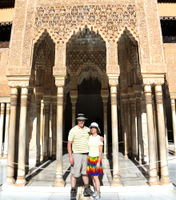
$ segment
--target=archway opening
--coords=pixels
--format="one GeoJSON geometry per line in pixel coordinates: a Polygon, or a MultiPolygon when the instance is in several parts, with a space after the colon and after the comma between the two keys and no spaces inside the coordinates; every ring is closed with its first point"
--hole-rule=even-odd
{"type": "Polygon", "coordinates": [[[34,46],[33,61],[32,69],[31,74],[33,77],[33,90],[31,90],[30,120],[29,137],[29,145],[28,150],[32,157],[36,156],[35,160],[37,165],[39,164],[41,160],[47,160],[51,157],[55,158],[56,154],[56,126],[57,125],[53,126],[53,115],[56,111],[56,105],[57,89],[55,85],[55,79],[53,75],[53,68],[55,64],[55,44],[46,29],[34,46]]]}
{"type": "Polygon", "coordinates": [[[144,135],[147,136],[147,133],[141,118],[143,110],[145,106],[141,104],[144,98],[141,75],[139,57],[138,44],[135,39],[127,29],[125,29],[119,40],[118,45],[118,61],[120,68],[119,90],[120,114],[121,118],[120,123],[120,133],[121,133],[120,137],[122,141],[121,145],[121,149],[123,152],[125,158],[129,157],[130,158],[136,158],[140,160],[144,159],[144,143],[147,145],[147,140],[144,142],[144,135]]]}
{"type": "MultiPolygon", "coordinates": [[[[86,126],[90,126],[90,123],[94,121],[98,123],[101,129],[103,135],[104,129],[104,114],[110,116],[109,113],[103,113],[103,99],[107,98],[107,102],[109,102],[109,94],[108,79],[106,73],[106,45],[104,41],[98,32],[94,32],[93,29],[89,30],[86,26],[85,28],[74,34],[70,39],[67,44],[66,55],[67,77],[66,82],[65,97],[67,98],[66,102],[67,102],[65,109],[65,131],[64,138],[67,139],[69,130],[76,124],[75,118],[78,113],[84,113],[88,119],[86,122],[86,126]],[[105,91],[106,95],[103,95],[103,91],[105,91]]],[[[110,127],[108,125],[108,132],[110,131],[110,127]]],[[[108,117],[108,121],[110,121],[110,117],[108,117]]],[[[111,133],[110,136],[111,141],[111,133]]]]}

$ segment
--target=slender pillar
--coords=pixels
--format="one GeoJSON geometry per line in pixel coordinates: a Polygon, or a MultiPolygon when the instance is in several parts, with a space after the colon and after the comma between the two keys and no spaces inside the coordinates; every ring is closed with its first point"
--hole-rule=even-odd
{"type": "Polygon", "coordinates": [[[72,127],[76,126],[75,125],[75,121],[76,111],[76,103],[72,101],[72,127]]]}
{"type": "Polygon", "coordinates": [[[6,106],[6,118],[5,131],[5,135],[4,150],[4,156],[2,157],[7,158],[8,154],[8,145],[9,131],[9,124],[10,110],[10,103],[7,103],[6,106]]]}
{"type": "Polygon", "coordinates": [[[5,183],[6,184],[10,185],[15,183],[14,176],[14,168],[15,150],[15,142],[16,124],[16,119],[17,105],[18,89],[16,88],[11,88],[10,103],[11,101],[10,106],[11,106],[10,109],[11,113],[10,114],[10,123],[9,130],[8,151],[7,168],[7,177],[5,183]]]}
{"type": "Polygon", "coordinates": [[[172,113],[172,119],[173,133],[174,142],[174,146],[175,156],[176,154],[176,120],[175,105],[175,99],[171,99],[171,103],[172,113]]]}
{"type": "Polygon", "coordinates": [[[132,145],[132,156],[134,159],[137,155],[137,150],[136,135],[136,118],[135,120],[136,114],[136,101],[134,97],[132,96],[130,99],[130,119],[131,129],[132,145]]]}
{"type": "Polygon", "coordinates": [[[146,104],[147,122],[148,131],[149,153],[149,184],[152,185],[157,185],[158,183],[157,173],[156,156],[156,148],[155,143],[156,145],[155,138],[154,121],[153,117],[152,94],[151,85],[146,85],[144,86],[145,94],[146,104]]]}
{"type": "Polygon", "coordinates": [[[27,120],[26,125],[27,123],[26,128],[26,154],[25,158],[26,156],[26,162],[25,160],[26,168],[25,166],[26,170],[26,174],[28,174],[29,170],[29,144],[30,140],[29,135],[31,130],[29,129],[31,129],[30,124],[30,115],[31,111],[30,113],[31,107],[31,90],[28,91],[28,95],[27,110],[27,120]]]}
{"type": "Polygon", "coordinates": [[[113,162],[113,179],[111,185],[112,186],[120,186],[122,185],[120,181],[119,170],[119,151],[118,134],[118,120],[117,103],[117,91],[118,77],[117,80],[112,80],[114,81],[109,80],[111,96],[111,111],[112,129],[112,144],[113,162]]]}
{"type": "Polygon", "coordinates": [[[52,155],[54,159],[56,156],[56,105],[57,105],[55,101],[55,98],[54,101],[52,105],[52,155]]]}
{"type": "Polygon", "coordinates": [[[167,150],[166,146],[165,131],[165,122],[164,117],[163,100],[162,89],[162,85],[156,85],[155,88],[156,108],[157,106],[157,117],[158,133],[159,145],[160,161],[160,165],[161,183],[164,184],[169,184],[171,183],[169,177],[168,165],[167,158],[167,150]]]}
{"type": "Polygon", "coordinates": [[[107,124],[107,107],[109,92],[109,90],[103,89],[101,90],[101,94],[103,105],[103,109],[104,125],[104,158],[107,158],[108,154],[108,132],[107,127],[108,129],[107,124]]]}
{"type": "Polygon", "coordinates": [[[40,121],[40,140],[41,154],[41,160],[45,159],[44,158],[44,133],[43,129],[44,123],[44,113],[43,112],[44,108],[44,104],[42,99],[41,101],[41,106],[40,121]]]}
{"type": "Polygon", "coordinates": [[[127,103],[127,99],[125,98],[122,99],[123,107],[124,121],[124,159],[128,159],[128,120],[127,105],[128,107],[127,103]]]}
{"type": "Polygon", "coordinates": [[[50,110],[50,106],[49,102],[45,102],[44,100],[44,106],[45,120],[44,135],[44,160],[47,160],[49,157],[49,122],[50,110]]]}
{"type": "Polygon", "coordinates": [[[144,152],[143,141],[142,126],[141,111],[141,101],[142,99],[139,95],[136,100],[136,104],[137,118],[137,124],[138,140],[138,154],[139,164],[145,163],[144,162],[144,152]]]}
{"type": "Polygon", "coordinates": [[[62,146],[63,140],[63,92],[64,82],[64,78],[59,81],[58,80],[56,81],[57,91],[57,141],[56,158],[57,163],[56,174],[56,179],[53,185],[53,186],[58,187],[64,187],[65,185],[65,183],[63,179],[63,144],[62,146]]]}
{"type": "Polygon", "coordinates": [[[40,163],[40,123],[41,119],[40,121],[41,113],[41,102],[38,98],[37,103],[37,119],[36,134],[36,165],[38,166],[40,163]]]}
{"type": "Polygon", "coordinates": [[[73,128],[76,124],[75,125],[76,117],[76,106],[78,94],[78,91],[76,90],[72,90],[70,91],[70,95],[72,106],[72,126],[73,128]]]}
{"type": "Polygon", "coordinates": [[[130,102],[128,99],[127,104],[127,110],[128,116],[127,114],[128,118],[128,157],[131,158],[132,156],[132,142],[131,127],[131,122],[130,124],[131,120],[130,112],[131,114],[130,107],[130,102]]]}
{"type": "Polygon", "coordinates": [[[104,158],[107,158],[108,152],[108,138],[107,123],[107,101],[103,101],[103,109],[104,123],[104,158]]]}
{"type": "Polygon", "coordinates": [[[5,103],[1,103],[1,108],[0,115],[1,113],[0,122],[0,158],[2,158],[3,148],[3,139],[4,125],[4,115],[5,107],[5,103]]]}
{"type": "Polygon", "coordinates": [[[19,186],[24,186],[26,184],[25,175],[25,169],[26,151],[26,138],[27,140],[26,133],[26,128],[27,122],[26,124],[27,118],[27,113],[28,89],[26,88],[21,88],[21,97],[20,114],[20,119],[19,136],[19,141],[18,158],[18,171],[16,185],[19,186]]]}

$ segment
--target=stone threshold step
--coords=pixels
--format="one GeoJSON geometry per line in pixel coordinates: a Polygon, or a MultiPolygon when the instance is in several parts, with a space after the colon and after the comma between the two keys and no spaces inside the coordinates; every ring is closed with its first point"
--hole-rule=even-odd
{"type": "MultiPolygon", "coordinates": [[[[149,186],[125,186],[115,187],[105,186],[101,186],[101,191],[103,191],[103,193],[115,193],[120,192],[118,193],[135,192],[142,192],[161,191],[169,191],[174,190],[174,186],[171,184],[167,185],[163,185],[149,186]]],[[[53,193],[66,193],[70,192],[70,186],[68,187],[54,187],[42,186],[44,187],[36,186],[25,186],[21,187],[19,186],[3,185],[2,188],[3,191],[20,192],[34,192],[53,193]]],[[[80,189],[79,189],[80,191],[82,190],[80,189]]]]}

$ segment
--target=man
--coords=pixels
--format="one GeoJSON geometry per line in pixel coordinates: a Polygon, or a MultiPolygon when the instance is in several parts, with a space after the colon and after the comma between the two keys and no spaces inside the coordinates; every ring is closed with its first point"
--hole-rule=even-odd
{"type": "Polygon", "coordinates": [[[88,151],[89,153],[88,145],[89,135],[90,129],[84,125],[87,118],[84,117],[84,114],[78,114],[77,120],[78,124],[70,130],[68,138],[68,143],[67,147],[69,156],[69,161],[71,165],[71,200],[76,200],[77,191],[76,184],[76,178],[80,177],[82,174],[82,178],[84,183],[84,188],[85,186],[84,193],[83,191],[84,196],[90,196],[94,193],[93,192],[90,188],[89,183],[89,179],[87,173],[86,174],[87,163],[88,151]],[[72,153],[73,150],[73,155],[72,153]]]}

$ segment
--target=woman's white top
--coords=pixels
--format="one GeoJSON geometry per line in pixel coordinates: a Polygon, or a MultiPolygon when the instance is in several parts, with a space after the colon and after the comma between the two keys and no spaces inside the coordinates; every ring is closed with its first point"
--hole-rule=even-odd
{"type": "Polygon", "coordinates": [[[103,144],[100,140],[100,136],[98,135],[95,137],[92,136],[92,134],[89,138],[88,147],[89,145],[89,156],[91,157],[95,157],[99,156],[99,145],[103,145],[103,144]]]}

